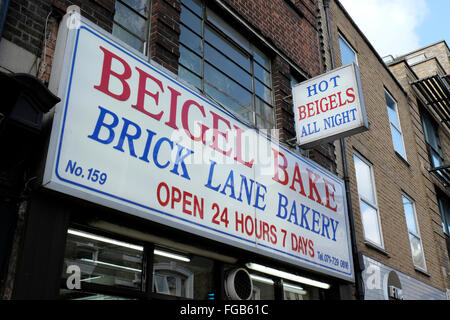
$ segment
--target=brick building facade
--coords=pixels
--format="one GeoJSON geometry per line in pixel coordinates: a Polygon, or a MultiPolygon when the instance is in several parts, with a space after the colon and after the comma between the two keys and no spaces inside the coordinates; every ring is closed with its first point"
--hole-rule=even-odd
{"type": "MultiPolygon", "coordinates": [[[[257,255],[260,264],[325,283],[327,290],[304,282],[300,288],[279,275],[269,277],[263,272],[252,274],[256,288],[252,293],[253,299],[317,299],[388,298],[388,285],[401,290],[404,298],[411,299],[442,299],[448,284],[448,256],[446,252],[446,237],[439,226],[439,205],[432,185],[436,183],[426,169],[432,167],[424,150],[426,143],[420,124],[417,97],[396,66],[402,66],[415,80],[424,76],[400,63],[387,67],[338,1],[306,0],[245,1],[237,0],[10,0],[0,44],[0,72],[10,75],[25,73],[34,76],[51,89],[55,84],[56,47],[68,8],[74,10],[122,47],[158,70],[168,75],[196,94],[207,97],[253,130],[278,129],[271,133],[273,139],[294,154],[306,156],[322,167],[344,178],[343,156],[347,162],[354,230],[357,239],[353,252],[355,264],[356,291],[351,295],[352,283],[316,271],[257,255]],[[346,151],[343,155],[340,142],[321,145],[308,150],[296,148],[291,89],[293,85],[337,67],[353,52],[359,66],[370,128],[367,132],[345,139],[346,151]],[[360,198],[362,185],[356,170],[368,170],[373,199],[360,198]],[[411,239],[420,242],[417,258],[412,260],[411,239]],[[410,208],[413,220],[405,219],[405,208],[410,208]],[[400,145],[391,135],[396,132],[402,139],[400,145]],[[364,218],[360,211],[367,212],[370,218],[364,218]],[[414,225],[418,232],[409,231],[414,225]]],[[[113,298],[163,299],[169,297],[207,299],[211,294],[218,299],[231,298],[223,280],[235,268],[255,258],[255,254],[194,234],[128,215],[120,211],[46,190],[41,183],[53,112],[45,110],[43,125],[34,140],[23,141],[30,151],[26,158],[17,160],[20,165],[0,164],[0,205],[3,215],[0,263],[0,293],[4,299],[113,298]],[[107,272],[94,276],[91,264],[83,265],[82,271],[91,270],[79,292],[68,289],[66,266],[72,260],[97,260],[103,249],[106,256],[132,275],[125,276],[107,272]],[[165,260],[156,253],[159,248],[168,248],[171,253],[185,253],[192,262],[179,266],[177,275],[155,272],[151,264],[176,266],[173,260],[165,260]],[[117,261],[117,252],[128,258],[127,262],[117,261]],[[201,279],[200,289],[190,272],[196,271],[195,279],[201,279]]],[[[440,131],[444,154],[447,160],[448,135],[440,131]]],[[[440,69],[449,71],[444,61],[440,69]]]]}
{"type": "MultiPolygon", "coordinates": [[[[298,154],[302,153],[332,172],[336,171],[334,144],[330,143],[307,151],[296,149],[293,139],[295,135],[291,93],[291,85],[324,72],[320,44],[321,30],[317,18],[318,9],[316,1],[237,1],[165,0],[133,1],[91,0],[79,1],[45,0],[28,1],[12,0],[9,4],[0,47],[0,68],[6,74],[26,73],[36,77],[48,86],[59,85],[52,82],[57,41],[67,9],[79,10],[82,17],[114,36],[117,41],[139,56],[199,94],[205,94],[226,110],[237,106],[236,116],[247,125],[258,130],[277,129],[270,134],[284,147],[298,154]],[[230,96],[229,85],[239,94],[230,96]],[[218,85],[217,79],[228,78],[227,82],[218,85]]],[[[55,197],[39,185],[44,156],[50,133],[52,111],[44,115],[43,129],[39,136],[39,143],[14,181],[18,187],[17,195],[1,200],[9,203],[9,221],[5,248],[7,252],[2,258],[2,298],[35,298],[54,299],[61,295],[68,299],[79,294],[61,287],[61,276],[66,279],[61,262],[67,260],[74,244],[103,237],[110,237],[126,241],[143,241],[171,247],[194,254],[205,254],[209,261],[200,267],[208,268],[211,263],[216,298],[226,298],[223,280],[224,274],[224,262],[235,264],[237,258],[227,258],[230,254],[250,258],[247,253],[238,251],[195,235],[188,238],[198,246],[182,244],[186,235],[168,228],[125,217],[119,212],[110,215],[109,210],[92,207],[87,203],[76,199],[55,197]],[[81,225],[87,238],[79,238],[78,231],[73,231],[74,225],[81,225]],[[172,240],[162,239],[173,233],[172,240]],[[53,221],[44,226],[42,221],[53,221]]],[[[283,291],[282,281],[264,278],[262,286],[255,294],[257,298],[266,296],[264,285],[271,282],[268,299],[319,299],[344,297],[348,282],[334,279],[323,279],[332,283],[331,290],[319,290],[313,286],[310,292],[293,285],[291,291],[283,291]]],[[[82,286],[87,290],[98,292],[99,296],[155,297],[151,283],[141,292],[115,290],[94,282],[82,286]]],[[[301,269],[294,271],[290,273],[300,273],[319,280],[320,275],[301,269]]],[[[184,297],[205,299],[190,290],[184,297]]],[[[293,267],[280,265],[281,270],[293,267]]]]}
{"type": "MultiPolygon", "coordinates": [[[[330,32],[331,44],[325,40],[323,46],[327,54],[333,54],[333,60],[329,55],[324,57],[324,62],[330,69],[334,59],[336,68],[343,63],[355,62],[359,67],[369,125],[369,131],[345,139],[346,151],[344,155],[347,160],[358,251],[363,257],[361,265],[362,275],[362,284],[360,289],[365,299],[383,299],[392,298],[389,293],[387,281],[393,271],[399,274],[403,299],[443,299],[448,285],[448,258],[440,218],[427,169],[431,167],[426,152],[424,136],[418,108],[419,99],[412,92],[410,82],[419,78],[411,70],[399,72],[399,68],[409,68],[402,61],[388,68],[342,6],[338,1],[329,1],[330,32]],[[411,239],[420,239],[425,262],[419,262],[412,257],[417,253],[412,250],[411,239]],[[407,207],[414,207],[415,222],[411,222],[407,207]]],[[[340,146],[337,142],[337,162],[340,175],[344,174],[340,146]]],[[[448,134],[442,134],[442,139],[448,142],[448,134]]],[[[323,6],[322,15],[323,19],[326,13],[323,6]]],[[[324,18],[322,23],[326,28],[326,22],[324,18]]],[[[443,58],[448,62],[448,56],[443,58]]]]}

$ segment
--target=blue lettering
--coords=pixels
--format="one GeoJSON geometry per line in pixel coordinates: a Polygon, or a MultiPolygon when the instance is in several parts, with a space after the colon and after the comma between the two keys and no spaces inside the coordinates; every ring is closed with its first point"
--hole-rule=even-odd
{"type": "Polygon", "coordinates": [[[208,183],[204,185],[210,189],[217,192],[220,189],[221,185],[220,183],[217,187],[212,186],[212,180],[214,171],[214,167],[218,164],[215,161],[211,160],[210,159],[211,164],[208,179],[208,183]]]}
{"type": "Polygon", "coordinates": [[[130,155],[136,158],[137,156],[135,152],[134,147],[133,140],[134,140],[138,139],[141,135],[141,130],[139,126],[125,118],[121,118],[124,122],[120,137],[116,146],[112,148],[124,152],[123,147],[124,142],[126,137],[128,139],[128,143],[130,155]],[[135,128],[135,133],[133,134],[128,133],[128,128],[131,126],[135,128]]]}
{"type": "Polygon", "coordinates": [[[156,142],[155,147],[153,151],[153,160],[155,164],[158,168],[163,169],[169,166],[170,162],[169,160],[163,165],[160,164],[157,158],[160,149],[163,142],[167,142],[172,150],[173,148],[173,142],[168,139],[169,138],[163,137],[156,142]]]}
{"type": "Polygon", "coordinates": [[[287,212],[288,198],[282,194],[278,192],[279,196],[278,212],[276,216],[284,220],[287,216],[287,212]],[[284,210],[284,214],[281,213],[282,208],[284,210]]]}
{"type": "Polygon", "coordinates": [[[266,186],[263,185],[257,182],[256,181],[257,186],[255,199],[255,203],[253,207],[258,208],[256,209],[264,210],[266,206],[266,203],[262,208],[259,204],[259,199],[262,199],[263,202],[265,198],[265,194],[267,193],[267,189],[266,186]],[[261,188],[265,191],[262,193],[260,192],[261,188]]]}
{"type": "Polygon", "coordinates": [[[175,161],[173,169],[169,172],[179,175],[178,170],[179,165],[181,164],[181,167],[183,172],[182,177],[188,179],[186,180],[191,180],[188,174],[187,169],[185,162],[184,162],[186,158],[194,153],[192,150],[183,147],[178,144],[177,143],[178,150],[175,161]],[[182,156],[183,150],[186,150],[187,152],[186,154],[182,156]]]}
{"type": "Polygon", "coordinates": [[[103,144],[110,144],[114,139],[115,134],[113,128],[115,128],[118,124],[119,120],[116,114],[105,109],[100,106],[99,105],[100,113],[100,114],[93,132],[92,134],[87,137],[93,140],[94,140],[103,144]],[[109,133],[108,138],[104,139],[99,138],[100,132],[102,127],[107,129],[109,133]],[[105,118],[107,114],[111,116],[112,118],[112,123],[109,124],[105,123],[105,118]]]}

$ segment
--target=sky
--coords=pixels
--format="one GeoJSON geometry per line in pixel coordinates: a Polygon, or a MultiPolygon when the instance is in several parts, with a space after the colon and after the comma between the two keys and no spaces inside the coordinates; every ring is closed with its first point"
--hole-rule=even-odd
{"type": "Polygon", "coordinates": [[[340,0],[352,18],[372,44],[382,58],[387,55],[392,55],[396,57],[442,40],[445,40],[450,47],[450,0],[340,0]]]}

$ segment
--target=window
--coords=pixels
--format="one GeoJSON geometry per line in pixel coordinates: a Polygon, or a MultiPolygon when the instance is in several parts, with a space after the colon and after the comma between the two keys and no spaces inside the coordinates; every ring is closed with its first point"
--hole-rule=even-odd
{"type": "Polygon", "coordinates": [[[61,291],[62,297],[66,299],[80,299],[84,300],[99,299],[119,299],[116,297],[95,293],[91,290],[99,286],[104,287],[115,287],[119,289],[130,291],[141,291],[143,272],[142,266],[143,256],[143,247],[73,229],[69,229],[67,237],[63,272],[62,276],[65,284],[71,275],[68,271],[73,270],[80,270],[80,282],[82,291],[78,290],[69,290],[65,286],[61,291]]]}
{"type": "Polygon", "coordinates": [[[402,194],[403,205],[407,226],[414,265],[418,268],[425,271],[426,267],[422,242],[420,235],[419,227],[415,210],[415,206],[413,201],[408,197],[402,194]]]}
{"type": "Polygon", "coordinates": [[[181,8],[180,43],[180,53],[178,74],[182,78],[210,96],[246,121],[262,129],[270,129],[274,127],[273,97],[271,81],[271,62],[269,58],[221,18],[205,6],[204,2],[197,0],[183,0],[181,8]]]}
{"type": "Polygon", "coordinates": [[[358,65],[356,53],[355,51],[344,38],[340,35],[339,36],[339,43],[341,58],[342,65],[346,65],[351,63],[353,62],[358,65]]]}
{"type": "Polygon", "coordinates": [[[432,168],[440,167],[444,165],[444,160],[440,140],[438,133],[438,126],[431,116],[421,107],[420,111],[425,140],[427,144],[429,154],[429,158],[432,168]]]}
{"type": "Polygon", "coordinates": [[[444,233],[448,236],[450,236],[450,202],[447,196],[441,192],[437,191],[437,196],[441,217],[442,225],[444,233]]]}
{"type": "Polygon", "coordinates": [[[385,97],[387,106],[388,118],[389,118],[392,137],[394,149],[396,152],[406,160],[406,154],[404,144],[403,137],[400,125],[397,103],[387,91],[385,91],[385,97]]]}
{"type": "Polygon", "coordinates": [[[132,47],[145,54],[147,49],[146,47],[148,34],[149,22],[148,24],[149,4],[149,0],[116,0],[115,5],[115,10],[112,34],[120,39],[132,47]]]}
{"type": "Polygon", "coordinates": [[[287,282],[283,282],[283,290],[284,300],[319,300],[319,292],[318,288],[314,288],[309,286],[296,284],[287,282]]]}
{"type": "Polygon", "coordinates": [[[374,180],[373,169],[371,164],[357,154],[354,154],[354,160],[357,184],[362,222],[363,226],[365,240],[370,243],[382,248],[384,247],[381,228],[380,220],[377,203],[374,180]]]}
{"type": "Polygon", "coordinates": [[[1,40],[4,25],[6,21],[6,17],[10,0],[0,0],[0,38],[1,40]]]}
{"type": "Polygon", "coordinates": [[[254,274],[250,274],[250,276],[252,280],[253,286],[253,290],[251,298],[251,300],[275,300],[275,282],[270,278],[265,277],[265,276],[254,274]]]}
{"type": "Polygon", "coordinates": [[[213,261],[202,257],[173,252],[174,251],[166,248],[155,248],[154,253],[153,276],[153,292],[161,294],[191,299],[207,299],[209,293],[213,292],[213,261]]]}

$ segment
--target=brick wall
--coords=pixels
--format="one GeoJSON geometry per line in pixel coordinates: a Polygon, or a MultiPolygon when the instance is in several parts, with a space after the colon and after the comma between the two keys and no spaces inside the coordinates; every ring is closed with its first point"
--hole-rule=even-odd
{"type": "Polygon", "coordinates": [[[357,239],[358,251],[388,266],[441,290],[445,288],[441,268],[440,254],[436,246],[434,216],[430,215],[430,207],[427,195],[427,186],[422,175],[423,159],[418,155],[423,145],[417,142],[423,139],[418,131],[417,112],[416,108],[399,83],[387,69],[373,50],[337,3],[333,0],[330,5],[330,10],[336,62],[339,66],[341,60],[338,41],[338,31],[344,36],[357,53],[370,130],[345,139],[347,147],[347,159],[350,179],[353,210],[357,239]],[[373,166],[376,192],[385,251],[375,249],[365,243],[360,210],[353,157],[355,151],[367,159],[373,166]],[[402,201],[402,192],[415,201],[415,207],[425,254],[428,276],[415,270],[412,259],[408,234],[402,201]],[[386,88],[398,103],[398,109],[406,152],[407,162],[394,151],[385,98],[386,88]]]}

